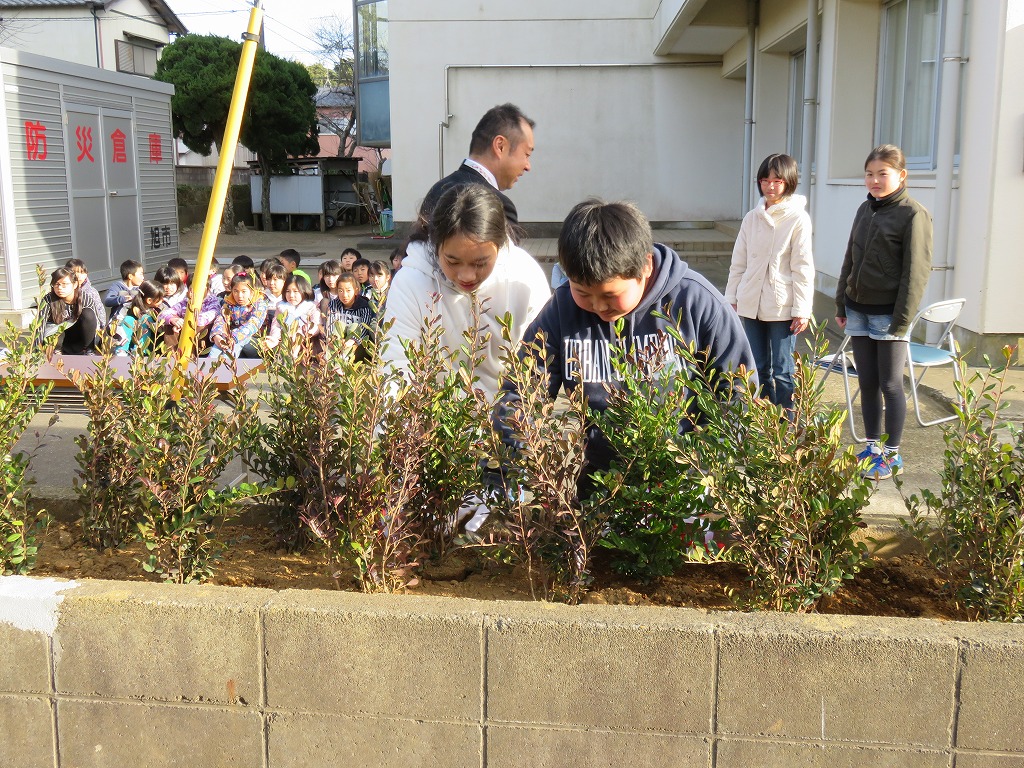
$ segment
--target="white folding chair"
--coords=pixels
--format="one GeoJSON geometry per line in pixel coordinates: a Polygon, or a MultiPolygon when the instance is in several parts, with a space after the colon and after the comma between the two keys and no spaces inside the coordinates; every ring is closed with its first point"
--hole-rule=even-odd
{"type": "Polygon", "coordinates": [[[916,416],[920,425],[926,427],[958,418],[955,414],[928,421],[925,421],[921,413],[918,395],[918,386],[929,368],[947,365],[952,366],[956,398],[963,408],[960,388],[956,385],[960,383],[960,368],[957,363],[958,349],[952,333],[954,325],[966,302],[965,298],[957,298],[934,303],[919,311],[912,320],[908,333],[908,339],[912,337],[915,326],[922,323],[937,327],[939,332],[936,341],[930,344],[910,341],[907,359],[912,396],[916,416]],[[920,375],[915,375],[915,369],[920,369],[920,375]]]}
{"type": "Polygon", "coordinates": [[[847,351],[851,337],[845,336],[836,353],[824,356],[815,361],[817,365],[826,369],[822,381],[823,385],[833,370],[840,370],[842,374],[848,414],[848,424],[853,439],[858,442],[866,442],[866,437],[860,436],[856,431],[853,402],[859,392],[859,388],[854,391],[851,386],[851,373],[856,377],[856,371],[853,360],[852,352],[847,351]]]}
{"type": "MultiPolygon", "coordinates": [[[[911,393],[916,417],[920,425],[925,427],[957,419],[955,414],[928,421],[922,416],[918,393],[918,386],[929,368],[951,364],[955,384],[960,381],[960,371],[957,361],[958,349],[951,332],[967,299],[959,298],[936,302],[919,311],[912,320],[907,334],[908,342],[907,366],[909,373],[911,393]],[[909,341],[915,328],[920,323],[938,326],[939,334],[935,343],[921,343],[909,341]],[[915,372],[920,368],[920,376],[915,372]]],[[[856,376],[852,353],[847,350],[851,337],[846,336],[835,354],[824,357],[817,361],[818,366],[826,368],[823,382],[833,370],[842,370],[844,389],[849,416],[849,426],[852,437],[858,442],[865,442],[866,438],[858,434],[855,423],[853,402],[859,392],[851,387],[851,370],[856,376]]],[[[956,398],[963,408],[960,391],[956,387],[956,398]]]]}

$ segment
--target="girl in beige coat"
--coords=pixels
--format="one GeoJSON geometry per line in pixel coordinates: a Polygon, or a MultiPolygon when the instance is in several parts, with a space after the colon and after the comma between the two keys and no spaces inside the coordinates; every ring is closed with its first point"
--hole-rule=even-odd
{"type": "Polygon", "coordinates": [[[810,319],[813,300],[814,269],[812,253],[812,231],[805,198],[794,194],[798,179],[798,167],[793,157],[774,153],[765,159],[758,170],[757,183],[762,195],[757,204],[744,218],[734,248],[725,297],[740,316],[753,353],[763,394],[777,405],[792,409],[794,384],[794,356],[797,334],[806,329],[810,319]]]}

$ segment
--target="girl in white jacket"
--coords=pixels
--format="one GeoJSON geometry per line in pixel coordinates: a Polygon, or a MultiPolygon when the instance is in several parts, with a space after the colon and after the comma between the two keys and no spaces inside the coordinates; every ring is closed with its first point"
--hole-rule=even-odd
{"type": "Polygon", "coordinates": [[[806,197],[793,194],[798,180],[798,166],[793,158],[784,154],[772,154],[763,161],[758,171],[757,182],[762,196],[755,207],[744,218],[734,247],[725,297],[740,316],[753,353],[763,394],[773,403],[791,409],[793,402],[796,336],[808,327],[813,302],[814,276],[811,221],[806,209],[806,197]]]}
{"type": "Polygon", "coordinates": [[[511,242],[501,201],[491,187],[475,184],[452,188],[437,202],[429,227],[429,239],[410,242],[400,271],[395,274],[385,304],[384,323],[390,323],[381,358],[403,370],[407,363],[401,339],[419,340],[424,320],[437,312],[443,330],[442,343],[456,359],[465,341],[465,334],[474,322],[474,303],[479,307],[478,332],[489,335],[482,364],[476,368],[477,386],[491,396],[497,395],[500,372],[501,328],[496,318],[511,313],[513,338],[516,343],[551,295],[543,269],[528,253],[511,242]]]}

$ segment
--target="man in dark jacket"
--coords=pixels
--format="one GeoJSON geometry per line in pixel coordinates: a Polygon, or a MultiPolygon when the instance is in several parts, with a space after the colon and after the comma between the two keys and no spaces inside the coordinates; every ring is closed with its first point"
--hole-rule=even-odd
{"type": "Polygon", "coordinates": [[[489,185],[498,191],[508,222],[513,225],[519,224],[515,204],[502,192],[511,188],[524,173],[530,170],[530,157],[534,150],[533,121],[525,116],[518,107],[512,104],[503,104],[489,109],[478,123],[472,134],[469,155],[458,169],[434,184],[425,197],[420,208],[421,219],[428,222],[434,207],[443,193],[453,186],[473,183],[489,185]]]}

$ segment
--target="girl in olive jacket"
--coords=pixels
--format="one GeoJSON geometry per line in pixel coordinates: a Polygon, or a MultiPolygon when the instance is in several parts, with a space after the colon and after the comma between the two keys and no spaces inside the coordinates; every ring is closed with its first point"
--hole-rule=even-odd
{"type": "Polygon", "coordinates": [[[875,147],[865,162],[865,182],[870,195],[857,211],[838,283],[836,298],[838,323],[850,338],[861,391],[861,405],[868,445],[858,457],[865,462],[864,475],[877,480],[889,477],[902,468],[903,460],[898,452],[906,415],[903,375],[907,352],[906,333],[923,297],[930,274],[932,253],[932,220],[927,210],[908,195],[905,185],[907,173],[903,152],[892,144],[875,147]],[[886,442],[881,446],[883,400],[886,442]]]}

